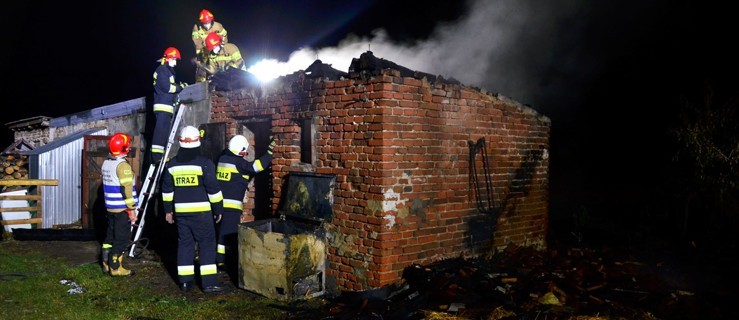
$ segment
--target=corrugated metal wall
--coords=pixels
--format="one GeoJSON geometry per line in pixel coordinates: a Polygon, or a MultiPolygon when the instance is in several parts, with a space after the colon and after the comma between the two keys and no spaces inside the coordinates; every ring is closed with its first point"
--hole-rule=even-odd
{"type": "MultiPolygon", "coordinates": [[[[59,185],[54,187],[43,187],[43,215],[42,228],[50,228],[54,225],[75,223],[80,220],[81,206],[81,193],[82,157],[84,137],[79,138],[49,151],[38,154],[38,179],[55,179],[59,180],[59,185]]],[[[108,129],[100,129],[86,134],[88,135],[108,135],[108,129]]]]}

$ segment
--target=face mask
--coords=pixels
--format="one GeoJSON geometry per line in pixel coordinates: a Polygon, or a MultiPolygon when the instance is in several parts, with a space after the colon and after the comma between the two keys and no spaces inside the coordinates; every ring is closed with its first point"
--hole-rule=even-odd
{"type": "Polygon", "coordinates": [[[213,52],[216,54],[218,54],[220,52],[221,48],[221,46],[217,46],[213,48],[213,52]]]}
{"type": "Polygon", "coordinates": [[[177,60],[175,59],[168,59],[168,65],[171,67],[175,67],[177,63],[177,60]]]}
{"type": "Polygon", "coordinates": [[[206,30],[209,30],[212,26],[212,22],[208,22],[210,23],[206,23],[203,25],[206,30]]]}

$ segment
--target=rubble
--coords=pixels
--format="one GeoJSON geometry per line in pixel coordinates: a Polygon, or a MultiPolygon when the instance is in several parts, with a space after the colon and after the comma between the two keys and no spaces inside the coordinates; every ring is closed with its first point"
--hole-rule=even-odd
{"type": "Polygon", "coordinates": [[[560,319],[716,319],[729,316],[727,308],[719,309],[721,301],[712,301],[705,296],[674,283],[662,279],[659,268],[664,267],[663,263],[653,264],[638,261],[627,253],[606,248],[562,247],[539,252],[532,248],[510,245],[503,250],[482,258],[445,260],[427,266],[411,265],[404,270],[402,283],[386,288],[360,293],[346,293],[326,301],[321,307],[308,311],[293,312],[288,319],[560,319]],[[387,291],[386,297],[380,296],[387,291]]]}

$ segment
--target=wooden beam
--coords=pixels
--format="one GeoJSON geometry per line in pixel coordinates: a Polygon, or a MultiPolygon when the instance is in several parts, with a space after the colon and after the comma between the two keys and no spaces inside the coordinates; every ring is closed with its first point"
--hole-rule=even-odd
{"type": "Polygon", "coordinates": [[[16,207],[4,208],[0,208],[0,212],[15,212],[34,211],[38,211],[38,207],[34,206],[35,207],[16,207]]]}
{"type": "Polygon", "coordinates": [[[43,221],[42,220],[41,218],[33,218],[29,219],[25,219],[5,220],[1,221],[2,225],[8,225],[29,224],[39,224],[43,221]]]}
{"type": "Polygon", "coordinates": [[[0,200],[39,200],[42,198],[38,195],[0,195],[0,200]]]}
{"type": "Polygon", "coordinates": [[[36,179],[12,180],[8,179],[6,180],[0,180],[0,186],[29,186],[33,185],[40,186],[58,186],[58,180],[54,179],[36,179]]]}

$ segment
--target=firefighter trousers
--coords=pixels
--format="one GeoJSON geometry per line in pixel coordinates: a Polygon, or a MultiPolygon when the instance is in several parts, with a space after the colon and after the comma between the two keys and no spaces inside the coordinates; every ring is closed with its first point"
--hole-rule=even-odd
{"type": "Polygon", "coordinates": [[[241,210],[231,209],[224,209],[224,211],[221,222],[219,224],[217,255],[217,261],[219,264],[224,263],[233,263],[237,261],[237,229],[240,222],[241,210]]]}
{"type": "Polygon", "coordinates": [[[184,214],[176,214],[176,221],[178,232],[177,266],[179,282],[184,283],[195,280],[195,247],[197,243],[199,253],[199,270],[202,286],[205,287],[212,286],[217,284],[216,250],[216,242],[214,221],[211,211],[206,213],[184,214]]]}
{"type": "Polygon", "coordinates": [[[119,213],[107,212],[106,214],[108,226],[105,241],[104,239],[104,244],[108,244],[112,245],[111,250],[111,254],[118,255],[125,251],[130,241],[131,231],[131,223],[126,212],[124,211],[119,213]]]}
{"type": "Polygon", "coordinates": [[[170,106],[171,110],[163,111],[157,111],[156,106],[166,106],[164,105],[155,105],[155,109],[154,113],[155,117],[155,125],[150,150],[152,162],[155,163],[162,159],[168,140],[171,129],[171,122],[173,115],[173,107],[170,106]]]}

